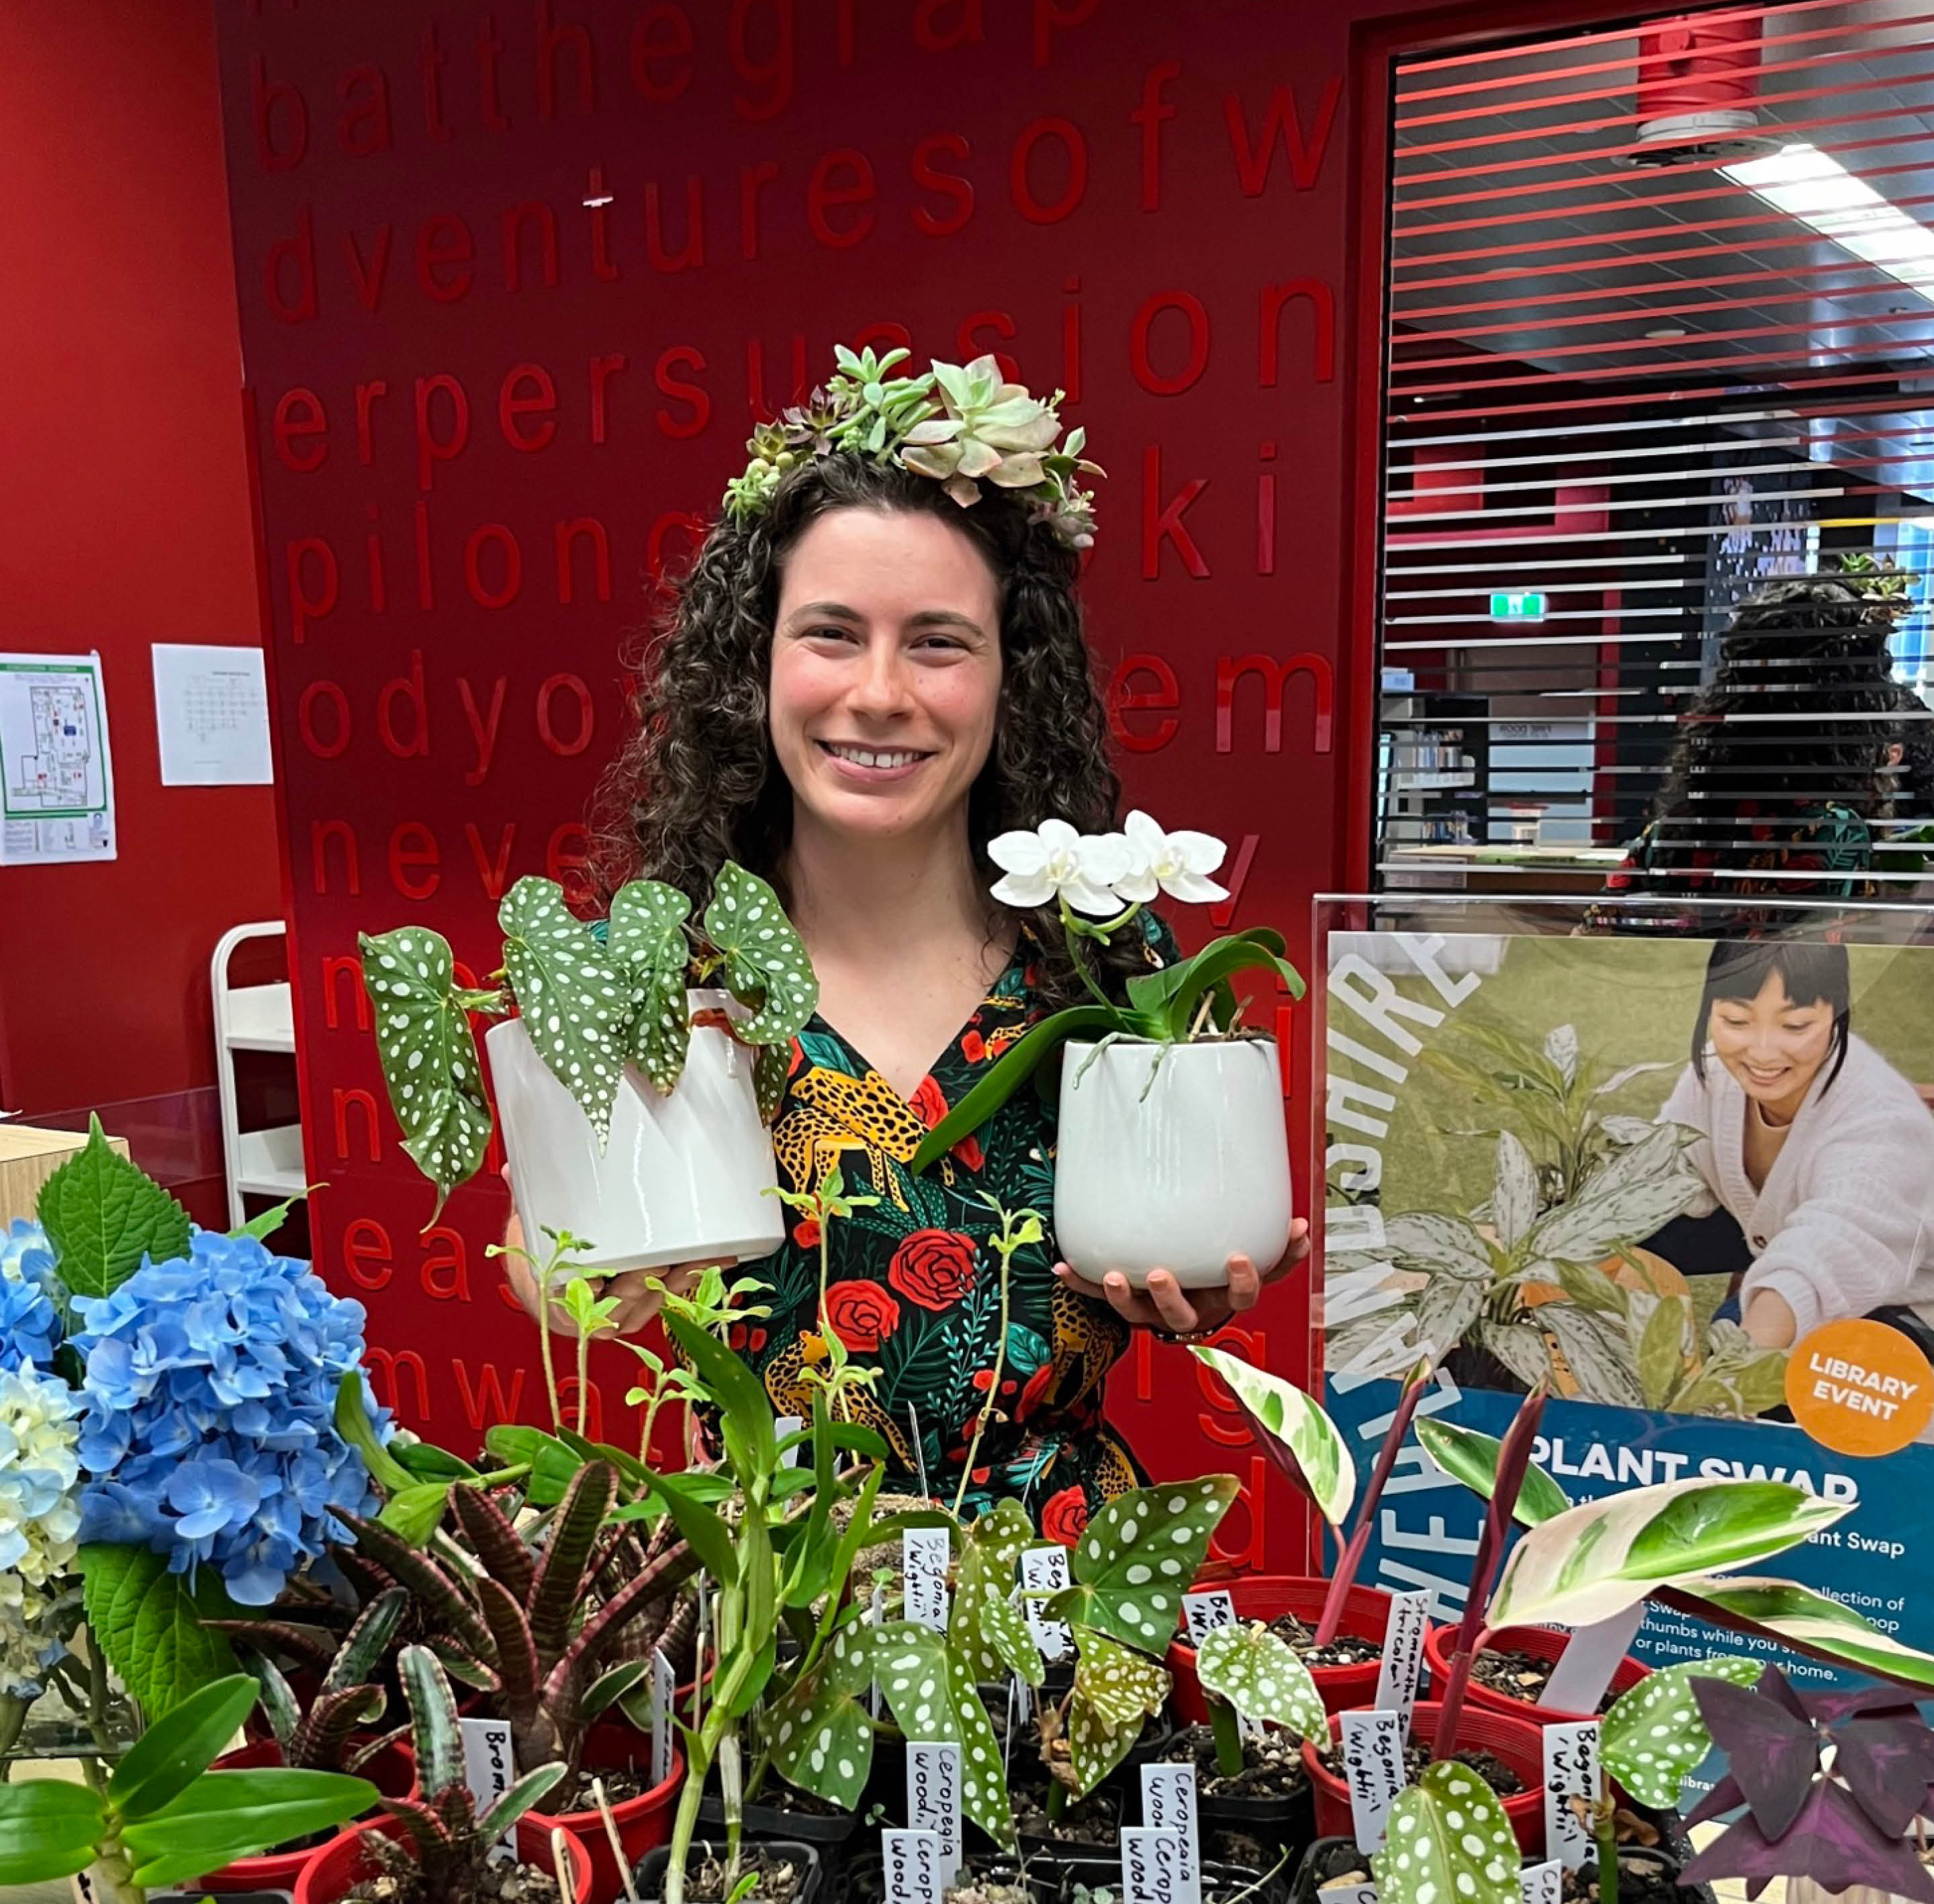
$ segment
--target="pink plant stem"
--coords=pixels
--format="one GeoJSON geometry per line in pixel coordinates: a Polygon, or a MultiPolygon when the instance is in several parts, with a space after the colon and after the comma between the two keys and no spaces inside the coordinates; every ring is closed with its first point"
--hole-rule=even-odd
{"type": "Polygon", "coordinates": [[[1333,1642],[1341,1623],[1345,1605],[1366,1550],[1381,1493],[1393,1469],[1411,1421],[1429,1382],[1428,1363],[1420,1364],[1407,1377],[1361,1502],[1349,1539],[1333,1574],[1313,1642],[1320,1647],[1333,1642]]]}

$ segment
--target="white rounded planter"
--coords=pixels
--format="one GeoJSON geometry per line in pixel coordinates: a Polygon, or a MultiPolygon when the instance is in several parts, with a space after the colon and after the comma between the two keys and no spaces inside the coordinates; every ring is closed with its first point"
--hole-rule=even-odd
{"type": "MultiPolygon", "coordinates": [[[[784,1239],[783,1206],[769,1192],[777,1183],[770,1135],[758,1114],[752,1053],[715,1026],[693,1028],[686,1065],[676,1089],[662,1096],[636,1066],[627,1064],[612,1117],[609,1145],[601,1151],[589,1119],[537,1054],[521,1022],[511,1018],[485,1034],[514,1199],[530,1252],[541,1257],[544,1229],[567,1231],[593,1246],[571,1259],[605,1273],[690,1262],[733,1263],[770,1254],[784,1239]]],[[[691,1011],[733,1008],[724,992],[692,991],[691,1011]]]]}
{"type": "Polygon", "coordinates": [[[1269,1039],[1238,1039],[1167,1046],[1125,1040],[1106,1047],[1070,1042],[1063,1060],[1053,1218],[1062,1254],[1074,1269],[1092,1280],[1119,1271],[1139,1288],[1155,1268],[1167,1269],[1185,1289],[1225,1286],[1229,1257],[1245,1255],[1265,1271],[1279,1261],[1288,1247],[1291,1219],[1291,1185],[1277,1045],[1269,1039]]]}

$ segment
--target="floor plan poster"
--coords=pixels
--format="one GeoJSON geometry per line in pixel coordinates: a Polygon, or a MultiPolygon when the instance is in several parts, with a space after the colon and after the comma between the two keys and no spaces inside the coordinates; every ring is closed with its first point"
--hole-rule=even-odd
{"type": "Polygon", "coordinates": [[[116,856],[113,780],[99,656],[0,654],[0,865],[110,859],[116,856]]]}

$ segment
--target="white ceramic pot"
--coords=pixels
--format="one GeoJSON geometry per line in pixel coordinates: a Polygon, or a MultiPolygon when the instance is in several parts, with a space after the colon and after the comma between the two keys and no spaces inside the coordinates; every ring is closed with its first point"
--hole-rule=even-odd
{"type": "Polygon", "coordinates": [[[1291,1185],[1277,1045],[1269,1039],[1239,1039],[1168,1046],[1125,1040],[1104,1048],[1071,1042],[1065,1048],[1061,1088],[1054,1217],[1060,1253],[1075,1270],[1094,1280],[1118,1270],[1140,1287],[1154,1268],[1168,1269],[1184,1288],[1226,1286],[1228,1258],[1243,1254],[1266,1271],[1280,1260],[1288,1246],[1291,1217],[1291,1185]]]}
{"type": "MultiPolygon", "coordinates": [[[[692,1030],[685,1067],[675,1090],[662,1096],[637,1068],[628,1064],[612,1116],[609,1145],[601,1153],[589,1119],[539,1057],[521,1022],[514,1018],[485,1034],[514,1201],[531,1252],[541,1253],[544,1228],[568,1232],[594,1246],[573,1259],[605,1272],[701,1261],[727,1265],[769,1254],[784,1238],[784,1208],[769,1191],[777,1182],[770,1135],[758,1114],[752,1053],[715,1026],[692,1030]]],[[[692,991],[691,1009],[726,1009],[732,1003],[724,992],[692,991]]]]}

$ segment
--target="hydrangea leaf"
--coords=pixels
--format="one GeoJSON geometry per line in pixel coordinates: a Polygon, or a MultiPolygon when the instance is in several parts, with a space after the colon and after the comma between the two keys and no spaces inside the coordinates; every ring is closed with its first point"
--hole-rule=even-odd
{"type": "Polygon", "coordinates": [[[438,1205],[480,1168],[493,1128],[474,1034],[454,978],[451,949],[441,935],[423,928],[405,927],[381,935],[360,937],[365,985],[373,1007],[378,1052],[393,1109],[403,1133],[403,1148],[436,1189],[438,1205]]]}
{"type": "Polygon", "coordinates": [[[1489,1786],[1468,1767],[1454,1761],[1435,1763],[1394,1800],[1389,1814],[1385,1844],[1372,1860],[1380,1904],[1519,1904],[1521,1852],[1502,1804],[1489,1786]]]}
{"type": "Polygon", "coordinates": [[[1260,1623],[1239,1623],[1216,1629],[1205,1636],[1197,1650],[1197,1671],[1203,1688],[1225,1700],[1247,1719],[1276,1722],[1300,1738],[1323,1738],[1327,1731],[1326,1710],[1309,1671],[1287,1642],[1260,1623]]]}
{"type": "Polygon", "coordinates": [[[80,1549],[87,1625],[116,1671],[152,1722],[197,1691],[239,1670],[225,1637],[202,1624],[205,1618],[237,1619],[241,1611],[228,1600],[212,1566],[198,1569],[192,1590],[185,1575],[169,1572],[167,1557],[143,1548],[95,1543],[80,1549]]]}
{"type": "Polygon", "coordinates": [[[941,1635],[910,1623],[892,1623],[876,1630],[876,1674],[892,1715],[908,1740],[960,1745],[963,1810],[1000,1845],[1011,1848],[1015,1837],[1002,1759],[986,1707],[981,1700],[972,1668],[947,1649],[941,1635]]]}
{"type": "Polygon", "coordinates": [[[1203,1563],[1212,1534],[1234,1497],[1238,1484],[1234,1476],[1220,1475],[1130,1490],[1113,1499],[1089,1524],[1072,1552],[1071,1569],[1075,1584],[1053,1596],[1046,1605],[1050,1616],[1077,1626],[1098,1629],[1146,1653],[1162,1653],[1174,1633],[1181,1599],[1203,1563]]]}
{"type": "Polygon", "coordinates": [[[133,1163],[114,1151],[96,1116],[90,1116],[88,1141],[47,1180],[40,1193],[37,1213],[56,1256],[59,1276],[71,1296],[105,1297],[140,1267],[144,1256],[158,1263],[185,1258],[190,1251],[190,1219],[183,1207],[133,1163]]]}
{"type": "Polygon", "coordinates": [[[687,998],[687,973],[691,952],[685,928],[691,905],[685,896],[660,881],[637,880],[622,886],[611,902],[606,945],[608,956],[630,983],[632,1016],[628,1051],[660,1091],[668,1092],[676,1085],[685,1061],[690,1034],[687,998]]]}
{"type": "Polygon", "coordinates": [[[515,883],[499,907],[499,924],[505,935],[505,967],[526,1030],[540,1057],[583,1109],[601,1148],[608,1139],[611,1113],[622,1080],[627,1018],[623,987],[614,968],[582,923],[570,913],[556,883],[528,875],[515,883]]]}
{"type": "Polygon", "coordinates": [[[1032,1686],[1042,1684],[1045,1668],[1022,1608],[1013,1597],[1017,1557],[1039,1539],[1017,1500],[1007,1498],[964,1530],[950,1633],[950,1644],[963,1658],[978,1681],[993,1683],[1017,1674],[1032,1686]]]}
{"type": "Polygon", "coordinates": [[[707,938],[724,958],[725,982],[737,997],[760,999],[757,1009],[737,1027],[740,1035],[749,1044],[773,1044],[789,1040],[803,1028],[818,1004],[818,988],[806,949],[768,883],[728,860],[721,868],[703,922],[707,938]]]}
{"type": "Polygon", "coordinates": [[[865,1704],[882,1640],[894,1629],[848,1626],[836,1634],[813,1671],[798,1682],[768,1713],[765,1724],[775,1764],[789,1783],[850,1810],[855,1809],[872,1767],[874,1731],[865,1704]]]}
{"type": "Polygon", "coordinates": [[[1719,1678],[1746,1689],[1758,1684],[1763,1663],[1738,1656],[1683,1662],[1651,1674],[1619,1698],[1605,1714],[1601,1734],[1601,1757],[1606,1769],[1631,1796],[1646,1804],[1666,1810],[1678,1806],[1684,1779],[1705,1758],[1713,1741],[1689,1682],[1698,1677],[1719,1678]]]}
{"type": "Polygon", "coordinates": [[[1191,1352],[1222,1378],[1248,1418],[1252,1434],[1285,1476],[1310,1498],[1324,1517],[1332,1527],[1340,1527],[1348,1514],[1356,1487],[1355,1466],[1347,1445],[1326,1412],[1310,1397],[1285,1379],[1213,1347],[1197,1347],[1191,1352]]]}

